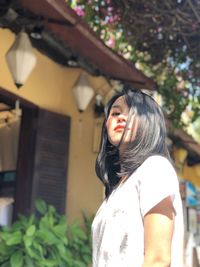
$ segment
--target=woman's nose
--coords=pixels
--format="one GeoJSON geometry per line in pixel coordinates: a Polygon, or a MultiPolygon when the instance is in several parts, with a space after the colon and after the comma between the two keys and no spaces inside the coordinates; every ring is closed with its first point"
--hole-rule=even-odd
{"type": "Polygon", "coordinates": [[[126,120],[126,116],[124,114],[120,114],[118,117],[118,122],[125,122],[126,120]]]}

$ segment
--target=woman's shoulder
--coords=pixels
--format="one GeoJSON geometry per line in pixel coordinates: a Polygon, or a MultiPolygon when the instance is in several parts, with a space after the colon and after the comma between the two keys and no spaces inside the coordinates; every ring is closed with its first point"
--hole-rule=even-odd
{"type": "Polygon", "coordinates": [[[133,183],[141,183],[141,181],[151,180],[161,180],[161,181],[166,178],[168,180],[177,181],[178,179],[173,163],[171,163],[169,159],[163,156],[159,155],[152,155],[147,158],[144,161],[131,176],[130,176],[128,180],[131,180],[135,182],[133,183]],[[159,179],[162,177],[164,179],[159,179]],[[151,177],[151,179],[148,178],[151,177]]]}
{"type": "Polygon", "coordinates": [[[148,164],[152,165],[152,164],[157,166],[158,168],[159,166],[159,164],[164,165],[171,165],[172,167],[172,164],[169,159],[161,155],[154,155],[150,156],[146,159],[145,160],[141,166],[144,165],[142,166],[146,165],[150,165],[148,164]]]}
{"type": "Polygon", "coordinates": [[[149,156],[141,165],[138,169],[138,171],[147,172],[152,173],[150,172],[158,173],[169,172],[174,174],[176,173],[173,165],[168,158],[165,157],[160,155],[151,155],[153,156],[149,156]]]}

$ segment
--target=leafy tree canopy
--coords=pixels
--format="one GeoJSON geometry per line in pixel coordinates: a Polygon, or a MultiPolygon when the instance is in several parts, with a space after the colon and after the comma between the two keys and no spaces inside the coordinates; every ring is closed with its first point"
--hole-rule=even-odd
{"type": "Polygon", "coordinates": [[[163,107],[176,126],[184,126],[183,114],[187,116],[187,124],[195,122],[200,114],[200,14],[200,0],[169,0],[165,1],[153,0],[148,1],[142,0],[69,0],[67,2],[76,12],[80,16],[85,20],[105,43],[108,46],[127,59],[133,61],[138,69],[144,72],[144,74],[156,81],[158,85],[158,92],[162,95],[163,103],[163,107]]]}

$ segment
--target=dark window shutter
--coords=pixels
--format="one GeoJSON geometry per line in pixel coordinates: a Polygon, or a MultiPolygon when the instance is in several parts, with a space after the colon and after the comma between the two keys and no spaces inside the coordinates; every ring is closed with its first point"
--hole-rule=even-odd
{"type": "Polygon", "coordinates": [[[22,117],[18,149],[18,155],[16,175],[16,180],[14,184],[15,189],[14,202],[13,220],[16,220],[19,213],[24,214],[30,214],[34,208],[34,203],[37,198],[42,198],[47,202],[54,205],[57,208],[58,212],[64,213],[65,211],[68,158],[70,127],[70,117],[40,109],[38,106],[0,87],[0,100],[13,108],[17,99],[20,100],[20,106],[22,109],[22,117]]]}
{"type": "Polygon", "coordinates": [[[15,198],[14,205],[13,220],[17,219],[19,213],[22,214],[28,214],[32,211],[31,208],[31,201],[33,178],[34,169],[35,147],[37,128],[38,109],[36,106],[35,108],[29,107],[24,107],[23,111],[20,134],[19,138],[18,153],[17,168],[15,188],[15,198]]]}
{"type": "Polygon", "coordinates": [[[70,118],[66,116],[40,109],[38,119],[35,150],[34,168],[33,177],[32,200],[32,209],[34,209],[34,203],[36,199],[42,199],[46,202],[55,206],[58,212],[63,213],[65,212],[66,195],[67,177],[68,153],[69,145],[70,123],[70,118]]]}

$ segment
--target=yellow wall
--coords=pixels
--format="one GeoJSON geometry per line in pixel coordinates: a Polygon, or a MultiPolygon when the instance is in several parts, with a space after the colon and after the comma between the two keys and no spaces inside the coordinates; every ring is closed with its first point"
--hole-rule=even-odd
{"type": "Polygon", "coordinates": [[[174,149],[173,154],[175,161],[176,169],[179,177],[185,180],[189,181],[195,185],[196,187],[200,188],[200,164],[197,164],[192,166],[188,166],[186,160],[187,155],[187,151],[185,149],[175,148],[174,149]]]}
{"type": "MultiPolygon", "coordinates": [[[[74,69],[66,68],[55,63],[45,56],[34,50],[37,57],[37,64],[24,86],[18,90],[14,84],[5,60],[5,54],[13,42],[15,37],[10,31],[4,29],[0,29],[0,57],[1,61],[0,82],[0,86],[48,110],[67,115],[71,117],[70,148],[68,178],[67,207],[67,215],[70,222],[76,218],[81,219],[81,211],[91,214],[95,213],[97,208],[102,200],[102,185],[96,177],[94,169],[96,154],[92,152],[94,127],[94,115],[91,103],[86,111],[81,114],[77,110],[72,93],[72,88],[81,71],[80,69],[74,69]]],[[[89,76],[89,79],[94,88],[99,92],[99,90],[105,93],[110,89],[104,78],[101,77],[97,78],[89,76]]]]}

